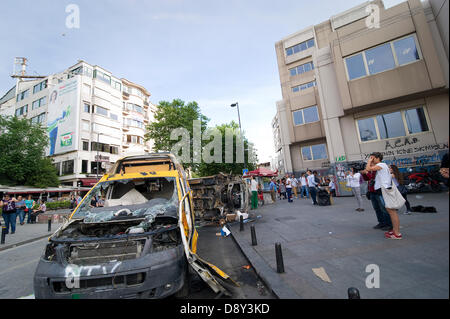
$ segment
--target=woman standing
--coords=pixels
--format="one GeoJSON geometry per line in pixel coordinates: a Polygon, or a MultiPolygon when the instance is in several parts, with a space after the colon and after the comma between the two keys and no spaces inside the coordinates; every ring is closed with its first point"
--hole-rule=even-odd
{"type": "Polygon", "coordinates": [[[28,195],[28,199],[26,200],[25,201],[26,211],[28,215],[27,218],[27,224],[29,224],[31,223],[31,219],[32,209],[35,204],[35,202],[32,198],[32,195],[28,195]]]}
{"type": "Polygon", "coordinates": [[[283,199],[286,199],[287,197],[286,192],[286,188],[285,179],[283,178],[280,182],[280,193],[282,197],[283,195],[283,199]]]}
{"type": "MultiPolygon", "coordinates": [[[[371,154],[366,166],[366,171],[376,171],[375,184],[374,188],[377,195],[382,196],[382,188],[387,189],[392,189],[392,183],[393,185],[392,177],[390,173],[389,168],[386,164],[382,162],[383,156],[381,153],[377,152],[371,154]]],[[[400,232],[400,223],[399,218],[397,213],[397,209],[394,209],[386,207],[387,212],[388,212],[392,222],[393,228],[392,230],[385,233],[385,238],[392,239],[402,239],[402,235],[400,232]]],[[[385,202],[383,199],[383,205],[385,202]]]]}
{"type": "Polygon", "coordinates": [[[352,190],[352,192],[356,199],[358,204],[358,208],[355,210],[360,212],[364,211],[363,206],[363,202],[361,194],[361,187],[360,183],[361,175],[359,172],[357,172],[352,166],[351,171],[347,177],[348,177],[348,183],[352,190]]]}
{"type": "Polygon", "coordinates": [[[411,207],[409,202],[407,198],[407,190],[405,186],[403,184],[403,180],[402,175],[396,165],[390,165],[390,172],[394,183],[398,189],[405,200],[406,201],[405,203],[407,210],[404,214],[407,215],[411,215],[411,207]]]}

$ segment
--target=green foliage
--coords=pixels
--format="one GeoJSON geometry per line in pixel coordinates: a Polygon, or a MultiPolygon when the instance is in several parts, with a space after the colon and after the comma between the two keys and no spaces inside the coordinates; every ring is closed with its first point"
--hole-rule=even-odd
{"type": "Polygon", "coordinates": [[[48,210],[54,210],[61,209],[65,209],[70,207],[70,201],[60,201],[58,202],[46,202],[46,206],[48,210]]]}
{"type": "MultiPolygon", "coordinates": [[[[234,161],[236,161],[236,139],[239,132],[239,125],[233,121],[228,124],[224,124],[214,127],[219,130],[222,136],[222,163],[206,163],[202,162],[197,169],[197,173],[201,176],[207,176],[214,175],[220,173],[231,173],[237,175],[242,175],[243,168],[247,168],[251,171],[256,169],[256,164],[257,159],[249,159],[249,154],[248,150],[249,146],[249,141],[245,137],[245,135],[243,131],[244,139],[244,159],[245,163],[226,163],[225,160],[225,133],[227,128],[232,130],[234,134],[233,143],[234,161]]],[[[204,142],[207,144],[209,141],[204,142]]]]}
{"type": "Polygon", "coordinates": [[[35,187],[41,187],[58,186],[59,182],[56,171],[51,163],[50,159],[45,158],[44,150],[48,143],[48,137],[45,129],[39,125],[32,125],[28,119],[19,119],[16,117],[6,117],[0,116],[0,181],[5,184],[12,185],[23,185],[35,187]]]}
{"type": "MultiPolygon", "coordinates": [[[[146,127],[147,131],[145,138],[148,142],[150,139],[154,141],[154,151],[171,151],[172,147],[179,141],[170,139],[171,132],[175,129],[180,128],[185,128],[190,134],[192,140],[193,136],[193,120],[201,120],[201,129],[202,133],[206,129],[209,119],[201,114],[200,108],[196,102],[190,102],[186,105],[184,101],[175,98],[172,102],[162,101],[159,104],[155,113],[155,121],[151,123],[146,127]]],[[[190,163],[185,163],[185,166],[192,167],[195,166],[190,163]]],[[[193,146],[191,141],[191,154],[193,154],[192,150],[193,146]]]]}

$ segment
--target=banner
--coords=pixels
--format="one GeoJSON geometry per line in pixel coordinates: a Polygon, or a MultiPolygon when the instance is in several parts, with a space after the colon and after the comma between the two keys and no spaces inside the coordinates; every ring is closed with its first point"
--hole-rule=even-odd
{"type": "Polygon", "coordinates": [[[47,156],[50,156],[77,150],[78,145],[79,104],[79,100],[80,85],[79,76],[74,77],[64,81],[49,89],[50,94],[48,100],[48,111],[47,130],[49,137],[50,145],[47,151],[47,156]]]}

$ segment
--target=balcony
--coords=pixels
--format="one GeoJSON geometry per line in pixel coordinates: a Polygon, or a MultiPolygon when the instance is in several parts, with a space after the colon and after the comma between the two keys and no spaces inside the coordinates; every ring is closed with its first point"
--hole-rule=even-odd
{"type": "Polygon", "coordinates": [[[130,94],[126,92],[123,91],[122,93],[124,100],[129,100],[129,98],[130,94]]]}
{"type": "Polygon", "coordinates": [[[130,126],[127,124],[123,124],[123,128],[122,126],[123,131],[129,131],[130,130],[130,126]]]}

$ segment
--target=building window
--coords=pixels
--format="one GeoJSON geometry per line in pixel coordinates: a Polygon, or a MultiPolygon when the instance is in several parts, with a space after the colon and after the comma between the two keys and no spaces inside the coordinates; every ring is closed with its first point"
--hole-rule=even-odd
{"type": "Polygon", "coordinates": [[[114,114],[115,113],[110,113],[110,118],[116,121],[118,121],[118,115],[114,114]]]}
{"type": "Polygon", "coordinates": [[[121,88],[122,86],[120,82],[113,80],[111,82],[111,86],[116,89],[120,91],[123,89],[121,88]]]}
{"type": "Polygon", "coordinates": [[[118,152],[118,148],[119,150],[118,146],[110,146],[110,153],[112,154],[116,154],[117,156],[118,152]]]}
{"type": "Polygon", "coordinates": [[[83,145],[82,148],[83,146],[83,151],[89,151],[89,142],[87,141],[83,141],[83,145]]]}
{"type": "Polygon", "coordinates": [[[399,65],[403,65],[420,60],[419,52],[416,45],[415,38],[413,35],[407,37],[393,42],[394,47],[397,60],[399,65]]]}
{"type": "Polygon", "coordinates": [[[17,117],[22,115],[26,115],[28,111],[28,105],[25,105],[20,108],[16,109],[15,113],[15,117],[16,115],[17,117]]]}
{"type": "Polygon", "coordinates": [[[39,115],[32,118],[31,121],[32,124],[39,124],[45,122],[46,117],[46,113],[44,112],[39,115]]]}
{"type": "Polygon", "coordinates": [[[326,159],[328,158],[326,148],[326,144],[316,144],[318,145],[306,146],[301,148],[303,159],[305,161],[319,160],[326,159]]]}
{"type": "Polygon", "coordinates": [[[88,173],[88,165],[89,161],[87,160],[82,160],[82,166],[81,173],[84,174],[88,173]]]}
{"type": "Polygon", "coordinates": [[[290,75],[293,76],[305,73],[306,72],[308,72],[314,69],[314,66],[312,62],[307,62],[309,63],[303,64],[294,68],[290,69],[290,75]]]}
{"type": "Polygon", "coordinates": [[[140,106],[135,104],[129,103],[127,103],[127,107],[126,108],[131,111],[134,111],[138,113],[143,114],[144,112],[144,111],[143,107],[140,106]]]}
{"type": "Polygon", "coordinates": [[[38,100],[34,101],[32,104],[32,110],[39,108],[45,105],[46,103],[46,97],[43,97],[38,100]]]}
{"type": "Polygon", "coordinates": [[[289,56],[296,53],[301,52],[310,48],[314,47],[315,44],[314,39],[309,39],[309,40],[302,42],[294,46],[290,47],[286,49],[286,55],[289,56]]]}
{"type": "Polygon", "coordinates": [[[380,46],[370,49],[365,52],[369,73],[371,75],[395,68],[395,62],[392,50],[390,43],[387,43],[380,46]]]}
{"type": "Polygon", "coordinates": [[[141,128],[144,128],[144,123],[141,121],[134,119],[126,119],[124,122],[124,124],[129,126],[141,128]]]}
{"type": "Polygon", "coordinates": [[[17,102],[22,100],[28,97],[29,95],[29,89],[26,90],[22,92],[17,95],[16,100],[17,102]]]}
{"type": "Polygon", "coordinates": [[[400,112],[392,113],[381,115],[376,116],[378,126],[381,139],[385,139],[399,137],[406,136],[405,128],[403,124],[402,116],[400,112]]]}
{"type": "Polygon", "coordinates": [[[90,105],[86,103],[84,103],[84,112],[89,113],[90,113],[90,105]]]}
{"type": "Polygon", "coordinates": [[[96,113],[101,115],[108,116],[108,110],[102,107],[98,106],[96,106],[96,113]]]}
{"type": "Polygon", "coordinates": [[[415,34],[392,41],[388,42],[345,58],[345,63],[347,71],[348,79],[351,80],[393,69],[400,66],[420,60],[420,53],[415,34]]]}
{"type": "Polygon", "coordinates": [[[56,171],[58,176],[62,175],[61,174],[60,171],[61,163],[59,162],[57,163],[53,163],[53,165],[56,171]]]}
{"type": "Polygon", "coordinates": [[[74,160],[70,160],[62,162],[62,175],[66,175],[73,174],[74,172],[74,160]]]}
{"type": "Polygon", "coordinates": [[[111,85],[111,77],[102,72],[98,70],[94,70],[94,78],[98,79],[106,83],[111,85]]]}
{"type": "Polygon", "coordinates": [[[294,93],[303,90],[313,87],[315,87],[317,84],[315,80],[298,86],[293,87],[292,90],[294,93]]]}
{"type": "Polygon", "coordinates": [[[365,142],[378,139],[375,124],[375,122],[372,117],[368,119],[358,120],[358,125],[360,137],[362,142],[365,142]]]}
{"type": "Polygon", "coordinates": [[[297,111],[293,111],[294,123],[296,126],[304,124],[311,123],[319,121],[319,118],[317,106],[312,106],[307,108],[305,108],[297,111]]]}
{"type": "Polygon", "coordinates": [[[89,121],[82,120],[82,130],[84,131],[88,131],[89,133],[90,129],[89,121]]]}
{"type": "Polygon", "coordinates": [[[416,109],[412,109],[404,111],[408,132],[410,134],[419,133],[429,131],[429,128],[427,122],[426,116],[423,108],[418,108],[416,109]]]}
{"type": "Polygon", "coordinates": [[[429,127],[425,109],[422,107],[412,109],[374,116],[366,119],[357,120],[357,125],[361,142],[365,142],[393,138],[406,136],[429,131],[429,127]]]}
{"type": "Polygon", "coordinates": [[[47,88],[47,80],[44,81],[38,84],[33,87],[33,94],[37,93],[41,91],[46,88],[47,88]]]}

